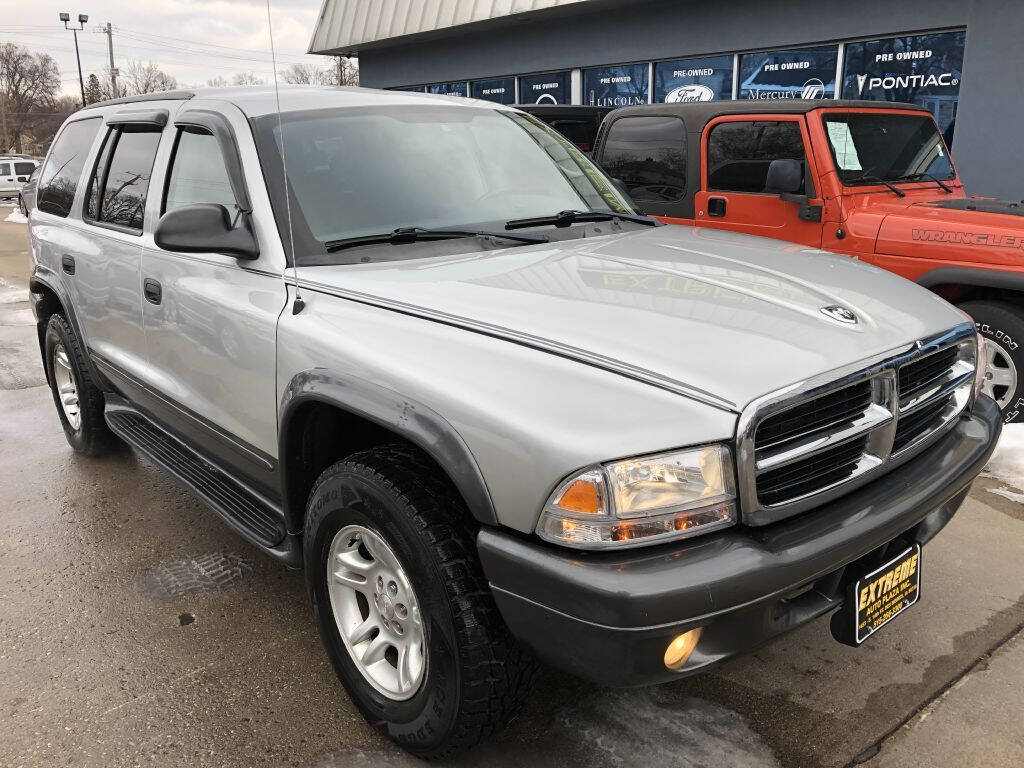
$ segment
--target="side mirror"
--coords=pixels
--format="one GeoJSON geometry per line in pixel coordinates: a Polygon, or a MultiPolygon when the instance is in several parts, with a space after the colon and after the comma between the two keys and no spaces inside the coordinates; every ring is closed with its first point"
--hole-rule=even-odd
{"type": "Polygon", "coordinates": [[[22,182],[23,183],[28,182],[29,178],[30,177],[24,176],[18,176],[17,179],[18,182],[22,182]]]}
{"type": "Polygon", "coordinates": [[[246,260],[253,260],[259,257],[259,249],[247,215],[241,216],[238,225],[232,226],[228,210],[224,205],[203,203],[183,206],[169,211],[162,216],[155,229],[154,238],[156,245],[162,249],[187,253],[211,252],[229,255],[246,260]]]}
{"type": "Polygon", "coordinates": [[[794,159],[778,159],[770,161],[764,191],[769,193],[788,194],[798,194],[803,182],[803,171],[801,163],[794,159]]]}

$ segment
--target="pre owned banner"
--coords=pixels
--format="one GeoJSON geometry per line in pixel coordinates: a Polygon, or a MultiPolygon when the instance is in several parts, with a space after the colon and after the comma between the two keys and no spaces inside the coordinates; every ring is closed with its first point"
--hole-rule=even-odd
{"type": "Polygon", "coordinates": [[[538,74],[524,75],[519,77],[519,101],[524,104],[569,104],[571,100],[571,74],[568,70],[538,74]]]}
{"type": "Polygon", "coordinates": [[[472,82],[471,92],[472,98],[487,100],[503,104],[515,104],[515,77],[504,77],[472,82]]]}
{"type": "Polygon", "coordinates": [[[955,119],[964,55],[965,31],[888,38],[846,44],[842,98],[906,102],[917,103],[931,110],[942,130],[947,131],[955,119]]]}
{"type": "Polygon", "coordinates": [[[426,86],[426,92],[431,94],[460,96],[464,97],[468,95],[468,81],[459,81],[457,82],[439,83],[426,86]]]}
{"type": "Polygon", "coordinates": [[[687,102],[732,99],[733,66],[733,55],[723,55],[657,62],[654,65],[654,102],[687,102]]]}
{"type": "Polygon", "coordinates": [[[614,107],[622,107],[648,103],[648,78],[649,68],[647,64],[633,64],[602,67],[584,70],[583,77],[583,103],[592,105],[614,107]]]}
{"type": "Polygon", "coordinates": [[[811,99],[834,98],[838,48],[835,44],[807,48],[757,52],[740,55],[739,99],[758,100],[811,99]]]}

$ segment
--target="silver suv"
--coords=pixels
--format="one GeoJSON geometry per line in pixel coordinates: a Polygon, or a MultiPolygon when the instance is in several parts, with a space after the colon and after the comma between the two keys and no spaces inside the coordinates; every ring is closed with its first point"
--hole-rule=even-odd
{"type": "MultiPolygon", "coordinates": [[[[407,750],[429,758],[448,757],[494,732],[524,698],[537,658],[604,685],[633,685],[672,680],[701,670],[828,612],[836,639],[855,646],[918,600],[923,545],[951,519],[994,446],[1000,427],[999,410],[978,390],[978,340],[969,318],[930,292],[854,260],[786,243],[716,230],[664,226],[637,213],[612,182],[567,140],[524,112],[472,100],[354,89],[287,89],[249,88],[160,94],[93,106],[70,117],[51,146],[30,217],[33,298],[43,359],[61,422],[72,448],[92,456],[123,440],[180,479],[244,537],[290,567],[305,569],[314,617],[338,675],[356,704],[407,750]]],[[[665,160],[633,145],[637,170],[658,184],[665,160]]]]}

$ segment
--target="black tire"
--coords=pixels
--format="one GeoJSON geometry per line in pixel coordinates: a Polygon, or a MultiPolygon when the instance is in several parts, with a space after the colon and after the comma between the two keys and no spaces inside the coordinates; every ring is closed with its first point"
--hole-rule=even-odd
{"type": "Polygon", "coordinates": [[[996,394],[1003,403],[1001,409],[1007,423],[1024,422],[1024,312],[1010,303],[983,300],[967,302],[959,306],[975,320],[977,330],[989,342],[999,346],[999,354],[1010,360],[1016,370],[1017,377],[1015,391],[997,390],[996,394]]]}
{"type": "Polygon", "coordinates": [[[85,353],[81,342],[63,315],[53,314],[47,325],[44,345],[46,372],[59,418],[69,444],[76,451],[89,456],[98,456],[106,453],[118,443],[117,439],[110,430],[104,419],[104,398],[102,392],[91,379],[85,353]],[[54,372],[54,350],[58,344],[62,345],[66,353],[77,392],[81,423],[76,427],[70,423],[63,407],[54,372]]]}
{"type": "Polygon", "coordinates": [[[19,193],[18,199],[19,211],[22,215],[27,217],[28,211],[23,198],[19,193]]]}
{"type": "Polygon", "coordinates": [[[304,530],[304,550],[308,588],[321,635],[337,674],[356,705],[371,723],[384,725],[391,739],[415,756],[430,760],[451,758],[487,738],[511,719],[528,692],[537,665],[513,639],[500,617],[476,555],[475,532],[462,499],[436,466],[415,450],[402,446],[386,446],[348,456],[322,473],[309,497],[304,530]],[[425,674],[415,695],[399,702],[378,692],[361,674],[340,636],[327,591],[327,561],[334,536],[344,525],[360,524],[381,535],[405,569],[419,599],[425,634],[425,674]]]}

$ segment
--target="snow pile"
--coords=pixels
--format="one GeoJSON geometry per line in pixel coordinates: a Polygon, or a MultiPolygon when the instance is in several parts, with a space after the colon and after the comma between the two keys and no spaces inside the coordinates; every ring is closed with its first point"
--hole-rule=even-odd
{"type": "Polygon", "coordinates": [[[15,208],[5,219],[6,222],[17,223],[23,224],[28,222],[27,217],[22,214],[19,209],[15,208]]]}
{"type": "MultiPolygon", "coordinates": [[[[1005,425],[997,448],[985,469],[985,474],[1018,489],[1024,489],[1024,422],[1005,425]]],[[[1016,501],[1024,502],[1024,493],[1017,493],[1008,489],[995,489],[991,492],[1016,501]]]]}

